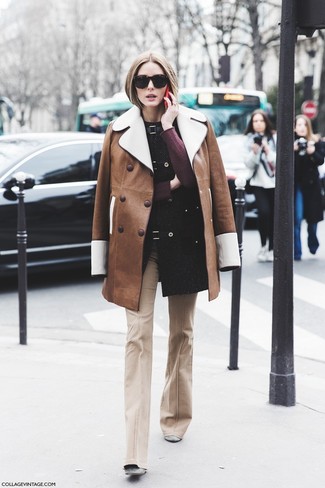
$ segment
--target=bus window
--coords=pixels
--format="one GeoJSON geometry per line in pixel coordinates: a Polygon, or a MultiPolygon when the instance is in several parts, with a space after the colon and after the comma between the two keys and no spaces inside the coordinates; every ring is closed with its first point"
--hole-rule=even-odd
{"type": "Polygon", "coordinates": [[[266,95],[264,92],[224,88],[191,88],[181,89],[179,97],[180,103],[190,108],[199,110],[205,114],[210,121],[214,129],[216,136],[243,134],[247,125],[251,114],[254,110],[259,108],[265,110],[267,109],[267,104],[266,95]]]}

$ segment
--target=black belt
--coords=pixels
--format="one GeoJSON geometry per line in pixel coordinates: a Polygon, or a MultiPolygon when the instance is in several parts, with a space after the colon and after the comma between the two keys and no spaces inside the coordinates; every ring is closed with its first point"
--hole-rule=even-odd
{"type": "Polygon", "coordinates": [[[163,231],[156,230],[152,231],[152,239],[154,240],[158,240],[163,237],[167,237],[170,238],[174,237],[174,233],[172,231],[166,232],[168,231],[163,231]]]}

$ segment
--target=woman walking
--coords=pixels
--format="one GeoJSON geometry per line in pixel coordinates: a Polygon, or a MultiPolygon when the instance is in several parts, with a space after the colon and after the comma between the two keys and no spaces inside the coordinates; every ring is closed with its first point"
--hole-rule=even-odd
{"type": "Polygon", "coordinates": [[[301,233],[301,224],[304,218],[307,222],[307,244],[311,254],[316,254],[319,244],[317,236],[317,225],[323,218],[323,210],[321,196],[321,188],[318,167],[324,163],[324,152],[320,138],[313,133],[310,119],[304,115],[300,114],[295,117],[294,163],[295,204],[294,227],[294,259],[300,262],[302,254],[301,233]]]}
{"type": "Polygon", "coordinates": [[[192,359],[194,310],[198,291],[208,289],[210,301],[217,297],[220,289],[219,271],[234,269],[240,265],[237,238],[227,181],[214,132],[206,117],[199,112],[179,106],[177,102],[177,78],[171,65],[160,53],[144,52],[134,60],[127,75],[125,90],[134,107],[110,124],[105,137],[98,178],[93,224],[92,261],[92,274],[105,274],[103,293],[105,299],[126,308],[127,332],[125,356],[125,390],[126,454],[124,468],[126,475],[142,475],[147,471],[151,386],[153,318],[157,282],[161,281],[162,295],[168,297],[169,315],[169,340],[165,384],[161,402],[160,421],[162,432],[166,441],[179,443],[185,434],[192,418],[192,359]]]}
{"type": "Polygon", "coordinates": [[[252,170],[252,176],[250,180],[250,184],[253,190],[255,196],[258,213],[258,228],[260,236],[261,248],[258,254],[257,258],[259,262],[273,261],[273,242],[274,208],[275,178],[276,156],[276,146],[275,135],[269,119],[264,111],[260,110],[255,110],[252,114],[245,132],[246,136],[246,146],[245,163],[248,168],[252,170]]]}

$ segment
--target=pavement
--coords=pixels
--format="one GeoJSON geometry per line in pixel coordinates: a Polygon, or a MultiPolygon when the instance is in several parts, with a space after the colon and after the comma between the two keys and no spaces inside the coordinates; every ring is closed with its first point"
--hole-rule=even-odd
{"type": "Polygon", "coordinates": [[[146,488],[310,488],[324,487],[325,471],[325,362],[295,356],[295,368],[297,401],[295,406],[289,407],[270,405],[269,398],[270,353],[245,341],[239,351],[238,370],[228,370],[229,348],[223,343],[196,341],[194,356],[194,394],[193,421],[184,439],[179,444],[171,444],[163,440],[159,425],[159,403],[163,386],[166,357],[167,337],[155,335],[152,392],[151,424],[148,473],[138,479],[128,478],[123,473],[124,445],[123,380],[125,334],[93,332],[82,330],[56,330],[29,329],[28,345],[19,345],[18,330],[11,327],[0,327],[0,406],[0,486],[54,486],[58,488],[113,488],[128,487],[134,483],[146,488]]]}

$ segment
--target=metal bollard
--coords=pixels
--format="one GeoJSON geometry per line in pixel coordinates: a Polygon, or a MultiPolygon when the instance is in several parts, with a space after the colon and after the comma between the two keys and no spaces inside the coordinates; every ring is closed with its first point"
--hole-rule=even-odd
{"type": "Polygon", "coordinates": [[[27,345],[27,261],[26,257],[27,239],[26,221],[25,212],[25,202],[24,204],[25,189],[29,189],[33,187],[35,183],[34,177],[23,172],[17,172],[5,185],[9,193],[8,197],[6,198],[14,200],[18,199],[17,233],[18,265],[18,284],[19,306],[19,329],[20,345],[27,345]],[[16,195],[12,190],[13,187],[18,187],[18,191],[16,195]]]}
{"type": "MultiPolygon", "coordinates": [[[[230,341],[229,370],[238,370],[238,355],[239,333],[240,304],[241,286],[241,267],[232,271],[232,293],[231,316],[230,341]]],[[[236,190],[235,209],[235,219],[237,232],[240,257],[240,261],[242,264],[242,249],[243,251],[242,239],[244,223],[245,209],[245,190],[246,180],[243,178],[237,178],[235,181],[236,190]]]]}

